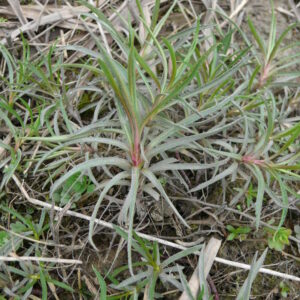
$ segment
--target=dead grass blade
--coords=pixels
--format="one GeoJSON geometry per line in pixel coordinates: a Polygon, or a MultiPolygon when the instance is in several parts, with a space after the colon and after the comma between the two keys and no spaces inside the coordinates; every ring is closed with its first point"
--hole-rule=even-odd
{"type": "MultiPolygon", "coordinates": [[[[43,16],[39,18],[38,10],[33,13],[31,11],[31,16],[33,19],[33,21],[28,22],[17,29],[12,31],[10,34],[10,40],[13,41],[22,33],[31,31],[36,29],[37,25],[42,26],[55,23],[59,23],[56,26],[64,21],[71,19],[78,16],[78,15],[87,11],[85,7],[80,6],[73,10],[68,7],[61,8],[60,10],[54,10],[54,12],[48,15],[43,16]]],[[[0,42],[1,44],[6,45],[8,41],[8,38],[3,38],[0,42]]],[[[6,8],[0,8],[0,13],[3,13],[6,8]]],[[[71,24],[70,27],[74,29],[74,24],[71,24]]],[[[92,28],[94,26],[91,24],[92,28]]]]}
{"type": "MultiPolygon", "coordinates": [[[[221,241],[215,238],[211,238],[208,243],[204,250],[204,274],[205,278],[207,277],[215,259],[218,251],[221,245],[221,241]]],[[[193,297],[196,299],[199,289],[203,284],[201,284],[199,276],[199,269],[197,266],[194,271],[189,281],[189,287],[193,297]]],[[[188,292],[184,291],[179,299],[180,300],[189,300],[189,298],[187,293],[188,292]]]]}

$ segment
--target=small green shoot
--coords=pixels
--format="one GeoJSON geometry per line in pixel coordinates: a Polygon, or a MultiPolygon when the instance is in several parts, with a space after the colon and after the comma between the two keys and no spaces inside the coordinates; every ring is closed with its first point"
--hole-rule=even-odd
{"type": "Polygon", "coordinates": [[[253,203],[253,199],[256,199],[257,195],[257,190],[253,188],[253,184],[251,182],[248,189],[248,190],[245,196],[246,196],[246,204],[248,209],[253,203]]]}
{"type": "Polygon", "coordinates": [[[280,290],[280,294],[283,298],[287,298],[290,291],[290,289],[288,285],[283,281],[281,282],[280,282],[279,286],[280,290]]]}
{"type": "MultiPolygon", "coordinates": [[[[65,184],[59,189],[54,192],[53,194],[53,198],[55,202],[63,206],[65,205],[72,200],[75,202],[79,200],[83,194],[87,193],[88,194],[92,193],[95,189],[95,185],[91,183],[90,179],[85,175],[81,176],[80,177],[80,172],[78,172],[73,175],[66,180],[65,184]]],[[[73,208],[77,206],[74,202],[72,205],[73,208]]]]}
{"type": "Polygon", "coordinates": [[[244,227],[238,227],[236,228],[230,225],[227,225],[226,228],[230,233],[227,237],[227,240],[230,241],[235,239],[239,239],[241,241],[245,240],[247,236],[247,234],[251,232],[251,228],[246,226],[244,227]]]}
{"type": "Polygon", "coordinates": [[[0,231],[0,247],[1,247],[7,243],[9,239],[9,234],[5,231],[0,231]]]}
{"type": "Polygon", "coordinates": [[[268,235],[268,244],[271,249],[274,249],[278,251],[283,251],[285,247],[286,246],[290,244],[289,240],[289,236],[290,236],[292,231],[283,227],[279,228],[281,229],[275,230],[268,228],[265,229],[268,235]]]}

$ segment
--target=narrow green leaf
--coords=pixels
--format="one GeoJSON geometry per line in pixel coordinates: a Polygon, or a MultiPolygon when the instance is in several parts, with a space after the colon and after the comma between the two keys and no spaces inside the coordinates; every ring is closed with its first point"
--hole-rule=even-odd
{"type": "Polygon", "coordinates": [[[288,32],[295,28],[297,25],[298,24],[293,24],[289,26],[283,31],[283,32],[278,39],[274,45],[272,50],[269,56],[269,61],[272,61],[274,58],[278,50],[278,49],[286,35],[288,34],[288,32]]]}
{"type": "Polygon", "coordinates": [[[157,77],[153,72],[150,67],[149,67],[147,63],[139,54],[135,48],[134,51],[135,57],[140,65],[152,79],[153,79],[159,90],[159,91],[161,90],[161,86],[159,81],[157,77]]]}
{"type": "Polygon", "coordinates": [[[172,84],[174,81],[176,77],[177,73],[177,68],[176,55],[174,50],[170,42],[165,38],[163,38],[163,41],[167,47],[169,51],[172,65],[172,71],[168,86],[168,87],[172,86],[172,84]]]}
{"type": "MultiPolygon", "coordinates": [[[[191,58],[195,51],[195,49],[198,43],[198,40],[200,28],[200,19],[197,19],[196,22],[196,31],[195,31],[193,40],[190,47],[188,51],[185,55],[183,60],[179,67],[178,66],[177,77],[179,78],[175,83],[181,80],[184,71],[187,67],[189,63],[191,58]]],[[[201,57],[198,59],[201,61],[201,65],[202,63],[201,57]]],[[[212,51],[211,48],[208,52],[210,53],[212,51]]],[[[214,51],[216,48],[216,47],[212,47],[214,51]]],[[[203,56],[207,57],[206,55],[203,56]]]]}
{"type": "Polygon", "coordinates": [[[125,223],[125,224],[129,222],[128,241],[127,245],[129,269],[132,276],[133,276],[132,259],[132,244],[133,236],[132,238],[133,230],[133,226],[136,200],[139,183],[140,169],[137,167],[132,167],[131,172],[131,183],[128,195],[127,195],[124,203],[119,215],[118,220],[119,223],[125,223]]]}
{"type": "MultiPolygon", "coordinates": [[[[141,244],[133,239],[132,240],[132,246],[135,250],[136,251],[142,256],[146,258],[148,254],[144,251],[144,248],[140,245],[141,244]]],[[[129,236],[127,231],[126,231],[120,227],[116,225],[113,225],[114,228],[117,234],[118,234],[126,241],[128,241],[128,236],[129,236]]],[[[137,235],[133,230],[133,235],[134,237],[137,235]]],[[[148,262],[143,262],[142,265],[146,265],[147,263],[148,262]]],[[[113,274],[115,274],[117,271],[118,270],[114,270],[113,274]]],[[[130,267],[126,266],[126,270],[127,269],[130,267]]],[[[136,263],[133,263],[133,265],[134,267],[136,263]]]]}
{"type": "Polygon", "coordinates": [[[182,273],[182,269],[178,267],[178,264],[177,266],[178,271],[180,278],[180,280],[182,284],[184,291],[189,299],[190,300],[194,300],[194,298],[192,294],[192,292],[185,276],[183,272],[182,273]]]}
{"type": "Polygon", "coordinates": [[[256,261],[257,253],[256,253],[254,258],[252,264],[249,274],[246,280],[241,288],[237,297],[237,300],[241,300],[250,299],[251,293],[251,287],[259,271],[259,270],[263,264],[264,261],[267,253],[267,249],[265,249],[265,250],[260,258],[256,261]]]}
{"type": "Polygon", "coordinates": [[[254,165],[246,165],[252,172],[255,176],[256,177],[258,186],[257,191],[256,201],[255,205],[256,223],[256,229],[258,229],[259,228],[260,220],[261,213],[264,196],[265,190],[265,182],[264,177],[261,171],[258,166],[254,165]]]}
{"type": "Polygon", "coordinates": [[[27,225],[28,229],[29,229],[33,232],[36,239],[38,239],[38,234],[34,225],[29,219],[24,217],[19,213],[13,209],[0,204],[0,209],[4,210],[4,211],[9,213],[11,214],[21,221],[24,225],[27,225]]]}
{"type": "Polygon", "coordinates": [[[61,281],[56,280],[51,278],[47,278],[47,281],[52,283],[57,286],[67,291],[74,293],[75,291],[72,287],[68,285],[61,281]]]}
{"type": "Polygon", "coordinates": [[[40,265],[40,279],[42,290],[42,300],[46,300],[48,299],[48,295],[47,284],[43,269],[42,268],[40,265]]]}
{"type": "Polygon", "coordinates": [[[169,257],[161,263],[161,267],[164,268],[178,260],[189,255],[194,253],[194,254],[198,252],[203,246],[202,243],[201,245],[197,245],[181,251],[169,257]]]}
{"type": "Polygon", "coordinates": [[[278,232],[283,225],[287,215],[289,204],[288,196],[286,187],[280,175],[274,170],[270,168],[269,170],[270,172],[279,183],[281,194],[282,203],[283,205],[281,218],[279,223],[278,228],[276,232],[278,232]]]}
{"type": "Polygon", "coordinates": [[[150,282],[148,283],[150,283],[148,293],[148,299],[150,300],[154,300],[155,298],[155,291],[156,285],[159,275],[159,273],[157,272],[153,272],[150,278],[150,282]]]}
{"type": "Polygon", "coordinates": [[[157,24],[158,19],[159,15],[160,4],[160,0],[155,0],[155,4],[152,12],[151,24],[150,27],[152,31],[153,31],[155,27],[157,24]]]}
{"type": "Polygon", "coordinates": [[[235,161],[232,165],[222,172],[208,180],[198,185],[190,190],[190,192],[194,192],[205,188],[210,185],[230,175],[232,175],[232,173],[234,173],[237,168],[238,165],[235,161]]]}
{"type": "Polygon", "coordinates": [[[166,84],[167,80],[167,74],[168,66],[166,56],[162,47],[157,39],[155,35],[150,28],[149,28],[144,20],[140,20],[143,22],[144,26],[148,32],[149,36],[153,39],[153,41],[156,46],[161,57],[161,62],[163,66],[162,84],[161,85],[162,91],[166,90],[165,89],[166,84]]]}
{"type": "Polygon", "coordinates": [[[261,51],[265,58],[266,58],[266,47],[263,40],[257,31],[253,23],[250,18],[247,19],[249,27],[252,33],[254,38],[258,45],[261,51]]]}
{"type": "Polygon", "coordinates": [[[137,100],[136,85],[136,70],[135,65],[134,44],[134,32],[132,28],[131,27],[129,41],[130,39],[130,50],[128,60],[128,69],[127,67],[128,73],[128,84],[130,97],[135,115],[135,117],[138,121],[140,118],[140,114],[137,100]]]}
{"type": "Polygon", "coordinates": [[[106,300],[107,298],[107,289],[106,284],[104,279],[101,275],[99,271],[93,266],[92,267],[94,272],[97,278],[98,282],[100,286],[100,300],[106,300]]]}
{"type": "Polygon", "coordinates": [[[267,56],[266,61],[267,59],[267,63],[270,63],[272,59],[271,57],[271,53],[273,52],[276,40],[276,19],[274,5],[273,0],[270,0],[271,4],[271,8],[272,14],[271,19],[271,23],[269,37],[269,42],[267,56]]]}
{"type": "Polygon", "coordinates": [[[213,168],[222,166],[228,162],[228,158],[224,160],[215,162],[215,163],[208,164],[194,163],[169,163],[164,161],[164,160],[158,163],[152,165],[149,169],[153,172],[159,172],[169,170],[201,170],[213,168]]]}

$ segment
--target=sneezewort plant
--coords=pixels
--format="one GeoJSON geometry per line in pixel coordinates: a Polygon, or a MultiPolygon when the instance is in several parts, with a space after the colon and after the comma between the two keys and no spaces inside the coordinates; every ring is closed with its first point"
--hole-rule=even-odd
{"type": "MultiPolygon", "coordinates": [[[[277,107],[273,94],[269,92],[268,97],[261,108],[261,113],[257,117],[252,113],[242,112],[241,107],[240,110],[245,118],[245,137],[241,140],[242,146],[239,153],[226,141],[218,142],[220,141],[213,142],[221,146],[220,150],[215,149],[211,149],[212,153],[216,153],[224,157],[232,158],[235,162],[235,164],[231,171],[232,171],[234,178],[243,178],[244,182],[243,192],[236,195],[231,200],[230,205],[236,205],[243,195],[252,181],[256,179],[257,185],[257,195],[255,204],[256,220],[256,228],[259,227],[261,213],[265,194],[282,208],[282,212],[278,227],[278,231],[284,223],[289,205],[288,192],[293,197],[299,198],[291,183],[300,179],[298,174],[299,166],[297,160],[299,156],[299,152],[289,151],[289,147],[299,135],[297,129],[299,124],[294,125],[289,131],[286,131],[279,135],[275,134],[276,139],[273,137],[276,130],[275,121],[282,113],[277,107]],[[259,133],[252,127],[258,125],[259,129],[259,133]],[[285,138],[280,140],[280,136],[285,138]],[[255,135],[251,136],[252,131],[255,135]],[[267,117],[267,122],[264,121],[267,117]]],[[[211,180],[201,184],[193,189],[192,192],[205,187],[209,184],[211,184],[215,181],[211,180]]]]}
{"type": "MultiPolygon", "coordinates": [[[[110,190],[117,186],[128,186],[128,192],[118,216],[118,224],[127,225],[129,230],[128,248],[129,262],[131,266],[131,233],[134,227],[135,210],[142,204],[136,201],[147,195],[158,201],[161,196],[173,210],[178,219],[188,228],[187,223],[171,201],[159,178],[163,174],[170,182],[180,182],[188,194],[198,192],[230,176],[234,182],[238,175],[245,181],[243,192],[252,181],[257,181],[257,197],[255,205],[256,225],[258,229],[265,193],[283,209],[279,227],[283,224],[288,206],[287,192],[294,193],[287,183],[290,178],[296,179],[298,175],[290,171],[299,168],[292,164],[298,156],[285,153],[298,136],[298,125],[282,134],[272,136],[276,129],[275,122],[279,109],[272,91],[249,94],[252,77],[250,46],[240,50],[236,48],[232,55],[227,55],[232,33],[223,34],[223,39],[205,51],[199,51],[204,40],[199,20],[190,29],[162,38],[160,32],[177,1],[173,3],[165,15],[157,22],[160,2],[156,0],[151,24],[147,23],[139,3],[140,21],[147,35],[142,40],[128,22],[123,21],[126,25],[125,36],[119,33],[100,11],[87,3],[83,2],[93,12],[84,16],[100,25],[115,40],[110,49],[94,33],[83,20],[85,26],[96,43],[98,52],[78,46],[66,46],[63,50],[80,52],[89,58],[85,63],[60,63],[61,73],[69,72],[76,75],[79,70],[80,79],[90,79],[85,85],[67,83],[64,95],[70,97],[87,92],[101,99],[95,106],[92,123],[78,130],[68,118],[62,101],[59,105],[69,134],[61,135],[58,124],[54,132],[49,127],[52,137],[26,138],[45,142],[53,148],[40,156],[35,171],[46,161],[65,154],[68,161],[81,158],[85,150],[85,161],[74,166],[53,183],[51,190],[51,197],[73,174],[87,175],[101,192],[94,208],[89,228],[89,240],[93,246],[94,221],[99,209],[110,190]],[[185,170],[191,172],[204,171],[212,169],[212,177],[193,187],[186,182],[181,172],[185,170]],[[99,145],[107,145],[114,155],[98,156],[99,145]],[[102,167],[105,175],[100,183],[91,170],[102,167]],[[278,184],[282,200],[269,187],[275,180],[278,184]],[[183,156],[183,163],[173,156],[175,152],[183,156]],[[287,159],[274,160],[280,154],[285,154],[287,159]],[[276,147],[290,136],[278,152],[276,147]],[[235,136],[234,131],[242,132],[239,136],[235,136]],[[278,139],[278,143],[272,143],[272,139],[278,139]],[[199,154],[208,160],[199,159],[199,154]],[[98,121],[99,113],[104,116],[98,121]],[[112,108],[110,98],[115,102],[112,108]]],[[[45,184],[65,170],[66,163],[63,158],[40,169],[44,171],[52,170],[52,174],[45,184]]],[[[50,106],[43,110],[42,119],[49,118],[48,111],[56,106],[50,106]]],[[[242,197],[241,192],[230,201],[232,205],[242,197]]]]}
{"type": "Polygon", "coordinates": [[[250,82],[251,87],[257,76],[258,78],[253,86],[253,90],[264,88],[268,86],[278,87],[289,86],[298,86],[296,79],[299,78],[300,73],[297,71],[291,71],[291,68],[300,62],[299,55],[299,42],[293,42],[283,47],[282,44],[287,35],[300,24],[294,23],[290,25],[279,35],[278,39],[276,39],[277,30],[276,25],[276,17],[273,2],[271,0],[272,14],[268,45],[265,44],[264,40],[258,32],[250,18],[248,20],[249,27],[254,39],[258,46],[255,57],[257,59],[258,63],[252,74],[250,82]],[[290,56],[287,52],[293,49],[296,53],[290,56]]]}
{"type": "MultiPolygon", "coordinates": [[[[229,119],[234,116],[241,116],[243,121],[238,126],[241,130],[240,140],[230,138],[212,142],[221,149],[211,149],[212,153],[231,158],[235,163],[231,169],[234,183],[238,177],[243,179],[245,183],[241,193],[234,195],[230,205],[235,205],[242,197],[251,182],[256,181],[258,186],[256,202],[254,206],[256,214],[256,227],[258,228],[265,193],[275,203],[282,208],[282,214],[278,226],[278,231],[283,224],[291,201],[289,199],[299,199],[293,183],[299,180],[299,145],[296,141],[300,137],[299,118],[287,118],[291,112],[288,97],[292,97],[293,92],[292,87],[297,86],[296,80],[299,80],[299,72],[284,72],[299,62],[297,50],[299,43],[295,42],[283,47],[282,44],[286,35],[299,25],[295,23],[287,27],[276,40],[276,19],[272,0],[272,20],[268,46],[266,46],[250,19],[248,20],[250,29],[259,48],[252,46],[247,37],[232,21],[228,20],[240,32],[251,52],[252,67],[240,75],[248,85],[248,93],[244,95],[238,100],[234,99],[232,107],[226,114],[229,119]],[[297,54],[291,56],[283,55],[286,51],[293,49],[297,54]],[[289,127],[281,133],[283,126],[289,127]],[[277,89],[282,87],[284,90],[277,89]]],[[[222,173],[214,178],[195,187],[190,191],[196,191],[216,182],[222,173]]],[[[231,174],[229,170],[224,170],[223,175],[231,174]]],[[[226,37],[225,33],[221,34],[226,37]]]]}
{"type": "MultiPolygon", "coordinates": [[[[114,39],[114,51],[109,51],[86,25],[98,48],[98,52],[77,46],[68,46],[63,49],[81,52],[90,58],[85,64],[75,63],[64,63],[63,66],[66,71],[84,70],[88,73],[101,78],[101,81],[83,87],[70,89],[66,92],[73,95],[80,90],[93,91],[103,95],[103,90],[114,99],[115,107],[109,117],[94,123],[70,135],[36,138],[41,141],[60,144],[44,154],[40,159],[35,170],[39,169],[43,162],[59,155],[60,151],[69,151],[71,144],[105,144],[116,149],[117,156],[99,157],[95,145],[93,152],[86,151],[85,161],[75,166],[54,182],[51,188],[51,196],[69,178],[79,172],[86,173],[101,192],[93,212],[90,224],[89,237],[91,244],[95,247],[93,240],[94,222],[99,208],[107,194],[115,186],[128,186],[129,190],[118,217],[119,224],[128,225],[129,232],[128,247],[129,263],[131,267],[131,235],[134,225],[134,217],[136,206],[136,199],[146,193],[156,200],[162,197],[173,210],[178,219],[188,228],[187,223],[171,201],[157,175],[171,173],[188,191],[190,188],[179,171],[186,170],[193,171],[213,169],[215,174],[229,159],[219,160],[217,156],[212,155],[209,163],[200,162],[189,150],[193,149],[209,153],[209,149],[199,144],[201,140],[225,131],[238,122],[238,118],[229,122],[225,120],[214,123],[215,115],[221,115],[222,111],[239,93],[245,86],[244,84],[231,95],[224,97],[221,93],[218,100],[211,99],[202,105],[200,111],[194,108],[190,99],[228,80],[245,62],[241,59],[233,60],[230,66],[220,67],[208,84],[194,86],[194,81],[199,79],[199,70],[207,61],[218,44],[214,45],[204,53],[194,55],[201,46],[200,23],[198,19],[191,29],[163,39],[159,35],[166,20],[178,1],[175,1],[158,23],[159,0],[155,2],[153,18],[149,27],[137,0],[140,11],[140,19],[147,33],[144,42],[139,38],[131,26],[127,25],[126,38],[118,32],[99,10],[84,2],[93,13],[84,15],[100,24],[114,39]],[[110,178],[99,183],[90,170],[100,166],[110,178]],[[181,163],[171,154],[181,149],[187,149],[187,159],[192,163],[181,163]],[[208,118],[203,122],[212,121],[213,125],[202,133],[195,129],[195,124],[203,118],[208,118]],[[169,117],[170,113],[180,110],[181,118],[176,123],[169,117]],[[111,168],[120,170],[112,176],[111,168]],[[112,133],[118,139],[107,136],[112,133]],[[115,111],[119,124],[115,122],[115,111]]],[[[217,176],[215,181],[220,180],[231,172],[232,165],[225,175],[217,176]]],[[[42,169],[43,171],[55,168],[58,164],[53,164],[42,169]]]]}

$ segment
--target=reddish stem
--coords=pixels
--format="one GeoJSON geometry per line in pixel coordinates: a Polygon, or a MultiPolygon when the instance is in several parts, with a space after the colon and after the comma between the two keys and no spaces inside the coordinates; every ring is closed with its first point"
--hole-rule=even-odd
{"type": "Polygon", "coordinates": [[[134,145],[131,160],[132,158],[132,162],[135,167],[140,165],[141,161],[140,154],[140,137],[138,131],[139,130],[135,130],[134,145]]]}
{"type": "Polygon", "coordinates": [[[256,159],[254,156],[250,155],[246,155],[242,157],[242,162],[247,163],[253,164],[260,165],[264,164],[264,160],[256,159]]]}
{"type": "Polygon", "coordinates": [[[261,75],[259,81],[259,86],[260,88],[263,87],[266,82],[266,81],[268,78],[269,73],[270,69],[270,65],[268,62],[264,67],[261,75]]]}

